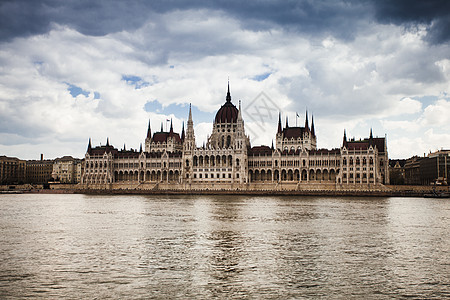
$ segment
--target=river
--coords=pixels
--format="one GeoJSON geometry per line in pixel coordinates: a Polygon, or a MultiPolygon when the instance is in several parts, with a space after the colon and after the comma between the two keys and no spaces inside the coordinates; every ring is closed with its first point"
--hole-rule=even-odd
{"type": "Polygon", "coordinates": [[[0,196],[0,298],[66,298],[73,299],[102,298],[162,299],[185,298],[206,299],[215,298],[250,299],[335,298],[347,299],[436,298],[450,298],[450,201],[445,199],[399,198],[262,197],[242,196],[95,196],[76,194],[21,194],[0,196]]]}

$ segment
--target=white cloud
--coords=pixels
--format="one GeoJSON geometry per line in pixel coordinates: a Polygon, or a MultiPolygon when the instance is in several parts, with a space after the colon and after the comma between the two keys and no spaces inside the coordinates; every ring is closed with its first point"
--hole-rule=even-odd
{"type": "MultiPolygon", "coordinates": [[[[422,110],[425,105],[412,97],[448,94],[449,60],[444,57],[449,49],[449,45],[438,45],[431,48],[423,42],[421,34],[406,33],[402,28],[391,25],[374,25],[352,41],[339,40],[330,36],[317,41],[292,31],[275,28],[265,31],[252,31],[243,27],[243,23],[221,12],[182,10],[156,15],[143,26],[133,31],[123,31],[99,37],[86,36],[68,27],[56,26],[48,34],[16,39],[0,45],[0,122],[0,150],[6,154],[26,158],[37,158],[41,152],[56,156],[68,155],[83,156],[88,138],[92,136],[94,144],[104,143],[109,135],[111,143],[121,148],[124,142],[129,147],[136,148],[144,141],[148,117],[152,122],[152,129],[159,130],[159,122],[172,117],[176,131],[181,131],[181,122],[187,115],[178,116],[144,111],[145,102],[156,100],[163,105],[190,103],[213,116],[225,100],[227,78],[229,77],[233,102],[237,105],[240,98],[245,108],[262,90],[277,104],[284,116],[289,115],[293,124],[296,111],[303,115],[306,108],[314,115],[319,147],[335,148],[340,146],[344,127],[352,136],[366,137],[373,126],[381,137],[386,132],[390,138],[387,145],[392,154],[410,156],[425,148],[428,142],[435,146],[439,139],[417,138],[417,133],[432,129],[433,136],[447,137],[450,110],[449,100],[441,99],[422,110]],[[123,75],[137,76],[149,84],[138,89],[121,79],[123,75]],[[89,92],[89,96],[79,95],[74,99],[67,89],[69,83],[89,92]],[[270,74],[266,79],[259,81],[254,79],[263,74],[270,74]],[[95,100],[94,92],[101,96],[95,100]]],[[[276,121],[267,122],[258,134],[251,121],[244,116],[253,145],[270,144],[275,135],[276,121]]],[[[211,132],[212,124],[198,121],[194,117],[195,131],[198,145],[202,145],[211,132]]],[[[302,116],[298,124],[305,122],[302,116]]]]}
{"type": "Polygon", "coordinates": [[[444,99],[440,99],[434,104],[427,106],[424,111],[424,118],[422,124],[425,125],[433,125],[444,126],[450,130],[450,102],[444,99]]]}
{"type": "Polygon", "coordinates": [[[406,98],[399,100],[401,101],[396,101],[395,106],[392,107],[389,112],[389,115],[394,116],[396,116],[404,114],[413,114],[418,113],[422,111],[422,104],[420,101],[412,99],[408,97],[406,98]]]}
{"type": "Polygon", "coordinates": [[[405,131],[411,133],[417,132],[421,127],[421,125],[415,120],[411,121],[405,120],[398,121],[388,120],[383,120],[381,121],[383,128],[384,128],[390,131],[400,130],[405,131]]]}

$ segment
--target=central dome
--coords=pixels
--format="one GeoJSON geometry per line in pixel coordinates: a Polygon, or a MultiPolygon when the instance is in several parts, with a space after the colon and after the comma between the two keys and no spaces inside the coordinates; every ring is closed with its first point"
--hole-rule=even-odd
{"type": "Polygon", "coordinates": [[[229,84],[228,85],[228,90],[225,104],[221,106],[221,107],[218,111],[215,117],[215,123],[236,123],[238,115],[238,110],[235,105],[231,103],[231,97],[230,93],[229,84]]]}

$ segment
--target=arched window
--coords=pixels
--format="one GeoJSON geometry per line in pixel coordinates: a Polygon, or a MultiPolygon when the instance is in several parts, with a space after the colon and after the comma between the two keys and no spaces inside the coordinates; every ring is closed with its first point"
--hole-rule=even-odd
{"type": "Polygon", "coordinates": [[[229,146],[230,148],[231,141],[231,137],[229,134],[227,137],[227,145],[226,143],[228,149],[229,146]]]}

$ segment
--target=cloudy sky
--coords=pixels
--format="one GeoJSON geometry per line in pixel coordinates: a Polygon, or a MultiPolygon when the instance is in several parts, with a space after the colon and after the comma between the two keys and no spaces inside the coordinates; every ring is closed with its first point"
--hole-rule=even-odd
{"type": "Polygon", "coordinates": [[[233,1],[70,1],[4,1],[0,1],[0,154],[27,159],[37,159],[42,152],[47,159],[68,155],[83,157],[90,137],[94,145],[106,144],[107,136],[115,147],[137,148],[144,141],[149,118],[154,132],[167,125],[166,119],[172,119],[175,131],[181,131],[181,123],[187,119],[189,103],[192,103],[197,144],[201,145],[211,130],[215,113],[225,101],[228,77],[233,103],[241,100],[247,132],[253,145],[270,144],[275,135],[278,111],[289,118],[289,125],[304,125],[305,111],[314,119],[319,148],[341,147],[344,128],[348,137],[365,138],[372,127],[375,136],[387,136],[389,158],[407,158],[450,146],[450,1],[373,0],[359,1],[233,1]]]}

